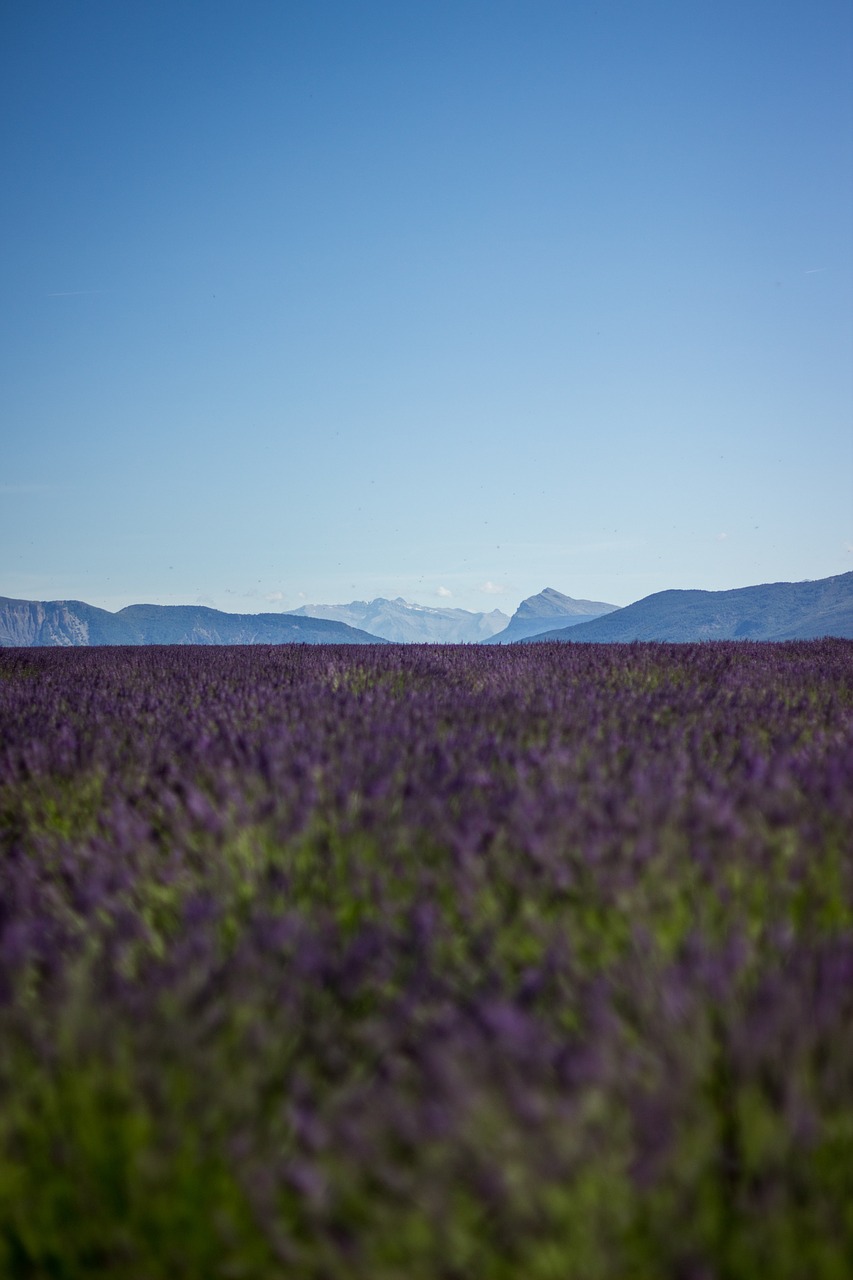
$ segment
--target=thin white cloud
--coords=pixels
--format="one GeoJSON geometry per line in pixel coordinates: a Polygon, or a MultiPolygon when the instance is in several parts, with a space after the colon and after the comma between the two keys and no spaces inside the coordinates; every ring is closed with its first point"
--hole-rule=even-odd
{"type": "Polygon", "coordinates": [[[438,597],[445,598],[451,598],[453,594],[451,590],[444,586],[439,586],[435,593],[438,597]]]}
{"type": "Polygon", "coordinates": [[[482,584],[479,588],[480,591],[487,594],[504,594],[508,589],[506,585],[493,582],[489,580],[482,584]]]}
{"type": "Polygon", "coordinates": [[[281,603],[284,599],[284,593],[281,591],[268,592],[264,597],[265,600],[270,603],[281,603]]]}
{"type": "Polygon", "coordinates": [[[725,532],[721,532],[716,535],[716,541],[721,542],[726,541],[729,535],[725,532]]]}

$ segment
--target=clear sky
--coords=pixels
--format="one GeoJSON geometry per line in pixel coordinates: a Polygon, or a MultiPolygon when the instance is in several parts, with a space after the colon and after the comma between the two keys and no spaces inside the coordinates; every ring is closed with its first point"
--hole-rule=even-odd
{"type": "Polygon", "coordinates": [[[0,173],[0,594],[31,599],[78,598],[113,609],[132,602],[207,603],[239,613],[384,596],[507,611],[547,585],[570,595],[623,604],[669,586],[715,589],[831,575],[853,568],[853,17],[848,0],[26,0],[0,13],[0,173]]]}

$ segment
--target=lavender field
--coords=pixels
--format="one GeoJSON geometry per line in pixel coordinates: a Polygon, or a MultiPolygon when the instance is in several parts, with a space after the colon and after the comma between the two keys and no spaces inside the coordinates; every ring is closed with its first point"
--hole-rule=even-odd
{"type": "Polygon", "coordinates": [[[825,640],[779,644],[158,648],[0,650],[0,1275],[18,1278],[393,1280],[849,1280],[853,1255],[853,642],[825,640]]]}

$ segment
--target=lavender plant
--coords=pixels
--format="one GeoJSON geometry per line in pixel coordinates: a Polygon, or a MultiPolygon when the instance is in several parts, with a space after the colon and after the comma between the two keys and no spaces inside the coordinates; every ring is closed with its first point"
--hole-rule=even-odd
{"type": "Polygon", "coordinates": [[[692,1280],[850,1276],[853,1227],[853,643],[832,640],[779,644],[176,648],[0,650],[0,1273],[18,1279],[241,1277],[592,1280],[653,1276],[692,1280]]]}

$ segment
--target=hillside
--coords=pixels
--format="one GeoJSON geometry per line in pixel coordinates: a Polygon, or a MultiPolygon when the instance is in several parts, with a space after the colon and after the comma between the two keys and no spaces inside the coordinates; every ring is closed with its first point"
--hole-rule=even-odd
{"type": "Polygon", "coordinates": [[[692,641],[727,639],[780,640],[819,638],[825,636],[853,638],[853,571],[833,577],[807,582],[765,584],[725,591],[669,590],[650,595],[606,617],[575,626],[552,628],[526,640],[555,640],[571,642],[692,641]]]}
{"type": "Polygon", "coordinates": [[[374,644],[386,642],[372,635],[335,621],[301,618],[280,614],[243,615],[226,613],[203,606],[132,605],[114,613],[77,601],[27,601],[0,597],[0,647],[27,647],[109,645],[186,644],[220,645],[304,643],[374,644]]]}

